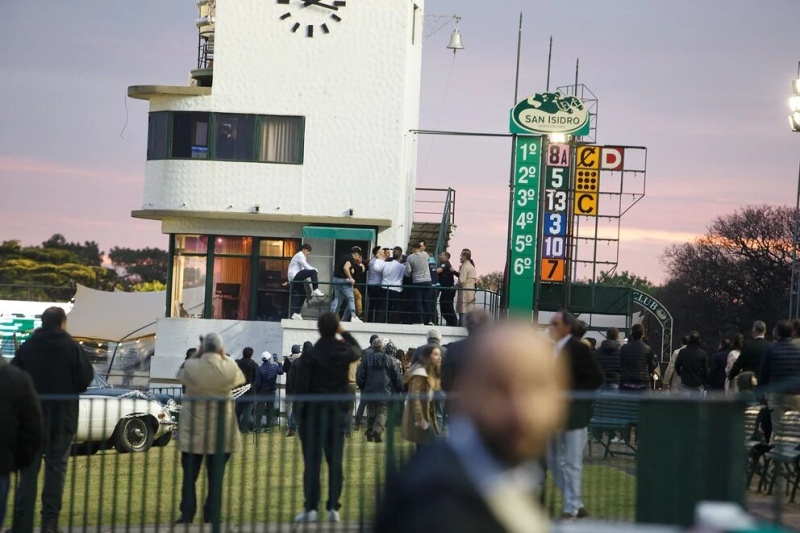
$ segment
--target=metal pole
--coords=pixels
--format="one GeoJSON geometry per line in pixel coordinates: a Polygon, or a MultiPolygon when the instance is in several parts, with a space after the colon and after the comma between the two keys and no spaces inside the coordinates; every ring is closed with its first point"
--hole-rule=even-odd
{"type": "MultiPolygon", "coordinates": [[[[511,273],[511,260],[512,246],[511,237],[513,230],[513,214],[514,198],[515,162],[517,134],[512,135],[510,166],[509,179],[509,206],[507,236],[506,264],[503,288],[505,309],[508,309],[510,296],[509,288],[511,273]]],[[[520,11],[518,34],[514,96],[512,107],[517,104],[518,99],[520,67],[523,13],[520,11]]]]}
{"type": "Polygon", "coordinates": [[[800,317],[800,272],[798,272],[798,254],[797,252],[800,229],[800,167],[798,173],[797,195],[794,215],[792,253],[792,263],[789,310],[789,317],[792,319],[800,317]]]}
{"type": "Polygon", "coordinates": [[[550,92],[549,91],[550,84],[551,64],[552,55],[553,39],[551,35],[550,39],[549,44],[548,63],[547,68],[546,91],[550,92]]]}

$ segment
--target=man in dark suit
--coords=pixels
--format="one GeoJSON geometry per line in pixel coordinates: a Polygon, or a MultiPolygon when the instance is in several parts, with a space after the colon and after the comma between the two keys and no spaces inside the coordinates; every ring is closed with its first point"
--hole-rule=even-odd
{"type": "MultiPolygon", "coordinates": [[[[548,449],[547,459],[548,469],[552,472],[555,485],[562,492],[564,504],[561,519],[585,518],[588,514],[581,500],[581,490],[584,447],[587,441],[587,428],[591,413],[591,402],[576,400],[571,402],[565,431],[555,437],[548,449]]],[[[589,347],[572,335],[578,320],[568,311],[558,311],[551,317],[549,335],[556,342],[554,356],[556,360],[563,360],[571,376],[571,391],[576,392],[585,392],[597,390],[603,384],[603,375],[589,347]]]]}
{"type": "Polygon", "coordinates": [[[450,421],[448,438],[420,450],[389,483],[376,517],[374,530],[384,533],[469,533],[538,532],[548,528],[547,520],[537,503],[537,491],[541,478],[537,459],[543,456],[548,438],[562,427],[567,408],[563,393],[566,388],[567,370],[563,360],[553,361],[551,346],[528,326],[504,325],[488,327],[471,340],[462,370],[456,379],[453,391],[457,398],[457,414],[450,421]]]}
{"type": "Polygon", "coordinates": [[[728,375],[728,380],[733,381],[737,375],[743,372],[752,372],[758,374],[761,364],[762,359],[768,348],[769,344],[765,337],[767,328],[765,323],[761,320],[754,322],[752,329],[753,339],[745,343],[740,355],[736,360],[728,375]]]}

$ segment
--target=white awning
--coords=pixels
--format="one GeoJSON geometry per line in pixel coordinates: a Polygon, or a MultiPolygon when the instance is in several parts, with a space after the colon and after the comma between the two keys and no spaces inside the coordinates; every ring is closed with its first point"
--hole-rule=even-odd
{"type": "Polygon", "coordinates": [[[109,292],[91,289],[78,284],[74,300],[74,305],[68,316],[67,330],[73,337],[116,342],[128,339],[133,339],[156,334],[156,319],[165,316],[166,295],[165,291],[157,292],[125,292],[121,291],[109,292]]]}

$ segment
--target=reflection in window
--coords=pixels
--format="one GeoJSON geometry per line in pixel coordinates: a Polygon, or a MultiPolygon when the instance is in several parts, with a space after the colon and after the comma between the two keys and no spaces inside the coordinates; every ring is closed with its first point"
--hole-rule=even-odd
{"type": "Polygon", "coordinates": [[[250,256],[252,248],[252,237],[216,237],[214,249],[215,254],[234,255],[245,255],[250,256]]]}
{"type": "Polygon", "coordinates": [[[167,158],[168,138],[168,132],[169,112],[154,112],[149,114],[149,126],[148,137],[147,160],[158,160],[167,158]]]}
{"type": "Polygon", "coordinates": [[[173,113],[172,146],[172,158],[179,158],[208,159],[208,139],[209,113],[185,112],[173,113]]]}
{"type": "Polygon", "coordinates": [[[286,163],[301,163],[303,150],[303,130],[304,124],[303,117],[266,116],[262,120],[262,131],[259,155],[259,160],[263,162],[286,163]]]}
{"type": "Polygon", "coordinates": [[[214,259],[212,318],[234,320],[247,320],[249,316],[249,310],[251,281],[251,265],[250,258],[219,257],[214,259]]]}
{"type": "Polygon", "coordinates": [[[207,251],[208,237],[204,235],[175,235],[175,247],[176,253],[192,253],[205,254],[207,251]]]}
{"type": "Polygon", "coordinates": [[[255,115],[216,114],[217,133],[215,153],[214,158],[222,160],[255,161],[255,115]]]}
{"type": "Polygon", "coordinates": [[[170,317],[199,318],[203,316],[206,286],[206,256],[190,256],[176,255],[174,259],[172,287],[172,308],[170,317]]]}

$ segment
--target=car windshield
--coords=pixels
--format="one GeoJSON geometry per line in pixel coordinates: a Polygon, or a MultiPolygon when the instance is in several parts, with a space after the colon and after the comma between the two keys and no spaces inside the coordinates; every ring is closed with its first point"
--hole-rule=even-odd
{"type": "Polygon", "coordinates": [[[91,389],[96,389],[113,388],[106,380],[99,376],[100,375],[95,374],[94,378],[88,388],[91,389]]]}

